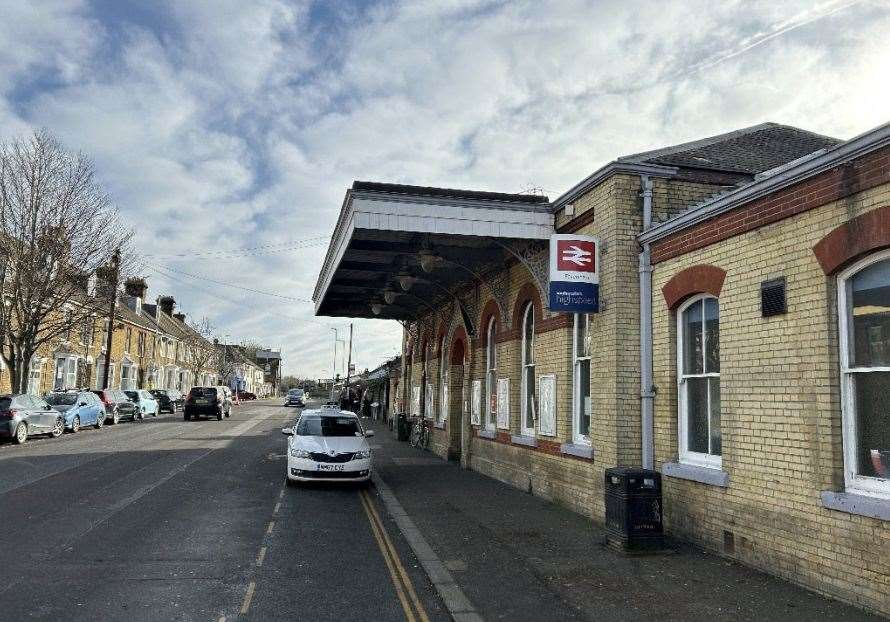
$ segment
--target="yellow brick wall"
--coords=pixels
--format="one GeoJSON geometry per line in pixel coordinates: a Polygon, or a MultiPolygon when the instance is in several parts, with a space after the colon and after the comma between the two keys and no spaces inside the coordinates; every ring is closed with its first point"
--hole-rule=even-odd
{"type": "Polygon", "coordinates": [[[823,274],[811,247],[835,227],[855,216],[890,202],[890,187],[882,186],[656,265],[653,286],[656,405],[656,465],[677,460],[676,314],[668,310],[660,291],[669,279],[683,269],[696,264],[711,264],[727,271],[720,299],[721,402],[724,470],[730,474],[729,487],[723,488],[669,477],[664,478],[666,529],[721,550],[725,531],[734,534],[736,558],[828,594],[890,614],[890,522],[824,509],[820,499],[820,491],[843,489],[843,467],[835,279],[823,274]],[[760,317],[760,282],[782,276],[787,279],[787,314],[769,318],[760,317]]]}

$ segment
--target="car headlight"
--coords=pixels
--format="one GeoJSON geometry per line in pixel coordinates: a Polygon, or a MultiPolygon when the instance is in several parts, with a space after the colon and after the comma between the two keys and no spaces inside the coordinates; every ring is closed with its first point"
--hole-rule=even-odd
{"type": "Polygon", "coordinates": [[[292,448],[290,451],[290,455],[295,458],[310,458],[309,452],[305,450],[296,448],[292,448]]]}
{"type": "Polygon", "coordinates": [[[370,459],[371,455],[370,450],[362,450],[354,453],[353,460],[370,459]]]}

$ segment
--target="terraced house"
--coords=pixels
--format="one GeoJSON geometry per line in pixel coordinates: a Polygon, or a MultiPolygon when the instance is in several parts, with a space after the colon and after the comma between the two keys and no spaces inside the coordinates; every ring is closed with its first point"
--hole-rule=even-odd
{"type": "MultiPolygon", "coordinates": [[[[183,343],[204,343],[209,351],[214,345],[199,335],[188,325],[184,314],[173,313],[175,302],[170,296],[161,297],[156,304],[145,304],[144,299],[147,287],[143,278],[127,280],[124,293],[118,297],[113,328],[110,363],[108,370],[108,387],[128,389],[172,388],[185,391],[195,384],[217,384],[218,373],[210,365],[197,371],[183,343]]],[[[80,327],[67,332],[53,345],[44,347],[32,358],[26,391],[37,396],[50,391],[79,387],[102,388],[104,380],[109,321],[96,315],[80,327]]],[[[0,369],[0,391],[9,392],[11,386],[9,374],[0,369]]]]}
{"type": "Polygon", "coordinates": [[[669,532],[815,589],[883,613],[890,613],[890,429],[883,376],[890,368],[883,355],[890,284],[883,270],[889,245],[887,125],[846,142],[791,127],[768,123],[701,140],[623,157],[600,168],[558,198],[360,182],[348,189],[314,295],[318,315],[390,318],[404,325],[399,407],[435,421],[433,443],[436,453],[601,521],[604,517],[603,472],[614,465],[660,469],[664,482],[665,524],[669,532]],[[548,310],[549,240],[554,233],[588,234],[599,239],[599,311],[588,314],[555,313],[548,310]]]}

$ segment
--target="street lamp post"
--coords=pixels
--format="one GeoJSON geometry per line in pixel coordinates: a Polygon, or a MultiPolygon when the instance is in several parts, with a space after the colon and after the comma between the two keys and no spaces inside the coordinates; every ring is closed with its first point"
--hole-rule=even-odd
{"type": "Polygon", "coordinates": [[[336,374],[336,355],[338,339],[338,329],[331,326],[330,330],[334,331],[334,347],[333,360],[331,382],[330,400],[333,401],[334,399],[334,378],[336,374]]]}

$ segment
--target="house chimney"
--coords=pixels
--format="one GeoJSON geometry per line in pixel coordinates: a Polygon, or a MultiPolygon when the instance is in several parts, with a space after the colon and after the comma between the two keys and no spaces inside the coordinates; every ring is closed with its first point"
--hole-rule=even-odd
{"type": "Polygon", "coordinates": [[[144,278],[138,277],[129,277],[124,284],[124,289],[127,296],[127,304],[138,315],[142,315],[142,306],[145,294],[147,290],[147,284],[144,278]]]}
{"type": "Polygon", "coordinates": [[[96,270],[95,275],[96,284],[95,289],[95,297],[110,298],[112,294],[112,282],[114,278],[113,268],[109,266],[101,266],[96,270]]]}
{"type": "Polygon", "coordinates": [[[172,316],[175,306],[175,299],[171,296],[162,296],[158,298],[157,303],[159,307],[163,312],[169,316],[172,316]]]}
{"type": "Polygon", "coordinates": [[[181,312],[173,313],[173,317],[180,321],[180,322],[185,323],[186,314],[181,312]]]}
{"type": "Polygon", "coordinates": [[[141,277],[129,277],[124,284],[124,288],[127,295],[137,298],[144,299],[147,291],[147,283],[145,279],[141,277]]]}

